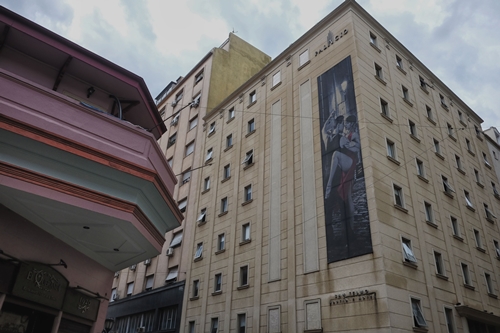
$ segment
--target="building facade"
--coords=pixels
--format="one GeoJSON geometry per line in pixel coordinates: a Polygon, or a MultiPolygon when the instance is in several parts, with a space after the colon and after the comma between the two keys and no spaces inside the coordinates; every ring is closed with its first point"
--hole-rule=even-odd
{"type": "Polygon", "coordinates": [[[196,221],[204,222],[205,218],[194,206],[192,192],[196,195],[202,187],[208,192],[211,186],[210,181],[200,177],[200,171],[205,165],[205,154],[201,142],[210,129],[203,126],[203,118],[207,112],[259,71],[270,61],[270,57],[232,33],[220,47],[212,49],[192,70],[183,77],[169,83],[156,99],[158,107],[168,130],[158,142],[160,147],[178,180],[172,194],[185,218],[185,223],[165,235],[166,241],[161,254],[142,262],[136,263],[116,274],[113,286],[113,300],[106,315],[117,320],[117,331],[121,333],[134,332],[139,328],[147,332],[166,331],[179,332],[185,287],[185,282],[187,266],[186,255],[190,252],[196,221]]]}
{"type": "Polygon", "coordinates": [[[176,179],[156,141],[166,130],[155,104],[142,78],[0,6],[0,143],[0,332],[99,332],[103,330],[114,272],[141,260],[153,257],[162,251],[165,233],[179,226],[183,216],[172,196],[176,179]]]}
{"type": "MultiPolygon", "coordinates": [[[[189,194],[191,214],[186,215],[186,223],[194,226],[184,231],[183,257],[186,276],[181,327],[184,332],[472,332],[498,332],[500,328],[499,278],[500,274],[500,231],[498,225],[499,200],[491,184],[498,184],[487,143],[481,132],[482,119],[361,7],[354,1],[347,0],[213,109],[209,109],[203,120],[206,131],[197,134],[196,145],[204,163],[189,194]]],[[[181,161],[174,157],[173,166],[182,172],[181,161]]]]}

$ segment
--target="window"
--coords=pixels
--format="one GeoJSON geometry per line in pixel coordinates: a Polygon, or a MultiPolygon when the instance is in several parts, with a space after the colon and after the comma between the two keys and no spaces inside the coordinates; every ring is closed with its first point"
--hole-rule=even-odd
{"type": "Polygon", "coordinates": [[[409,93],[408,89],[404,86],[402,86],[402,88],[403,98],[409,101],[409,93]]]}
{"type": "Polygon", "coordinates": [[[448,135],[452,137],[454,136],[453,130],[454,130],[451,124],[447,123],[447,125],[448,135]]]}
{"type": "Polygon", "coordinates": [[[230,166],[229,164],[225,166],[224,165],[223,174],[223,179],[229,179],[231,175],[230,170],[230,166]]]}
{"type": "Polygon", "coordinates": [[[117,298],[117,292],[116,288],[113,288],[111,294],[110,298],[110,302],[112,302],[116,300],[117,298]]]}
{"type": "Polygon", "coordinates": [[[187,156],[194,152],[194,146],[195,142],[193,141],[186,146],[185,156],[187,156]]]}
{"type": "Polygon", "coordinates": [[[306,50],[300,54],[299,57],[299,67],[305,65],[309,60],[309,54],[308,50],[306,50]]]}
{"type": "Polygon", "coordinates": [[[385,100],[381,99],[380,100],[381,114],[385,116],[390,117],[389,111],[389,107],[387,102],[385,100]]]}
{"type": "Polygon", "coordinates": [[[455,333],[455,327],[453,317],[453,310],[450,308],[445,308],[445,316],[447,329],[447,333],[455,333]]]}
{"type": "Polygon", "coordinates": [[[162,119],[163,119],[164,115],[165,117],[166,110],[166,106],[163,106],[159,111],[159,113],[162,119]]]}
{"type": "Polygon", "coordinates": [[[189,130],[191,130],[197,126],[198,121],[198,117],[197,116],[195,117],[194,118],[190,120],[189,125],[189,130]]]}
{"type": "Polygon", "coordinates": [[[249,185],[244,188],[244,196],[245,202],[248,201],[252,200],[252,185],[249,185]]]}
{"type": "Polygon", "coordinates": [[[256,102],[256,92],[255,90],[253,91],[249,94],[249,104],[252,104],[256,102]]]}
{"type": "Polygon", "coordinates": [[[217,333],[218,331],[218,318],[212,318],[211,321],[211,328],[210,333],[217,333]]]}
{"type": "Polygon", "coordinates": [[[214,293],[221,292],[222,282],[222,274],[220,273],[216,274],[215,273],[214,282],[214,293]]]}
{"type": "Polygon", "coordinates": [[[495,295],[495,291],[494,288],[490,274],[485,272],[484,274],[486,283],[487,290],[488,294],[493,295],[495,295]]]}
{"type": "Polygon", "coordinates": [[[242,164],[245,164],[245,166],[249,166],[253,164],[253,150],[247,152],[242,164]]]}
{"type": "Polygon", "coordinates": [[[191,103],[191,107],[194,107],[195,108],[199,106],[201,98],[201,92],[199,93],[193,97],[193,99],[191,103]]]}
{"type": "Polygon", "coordinates": [[[482,248],[482,243],[480,234],[478,230],[477,229],[473,229],[475,242],[476,243],[476,247],[478,248],[482,248]]]}
{"type": "Polygon", "coordinates": [[[175,132],[174,134],[170,136],[168,140],[167,147],[168,148],[175,144],[176,142],[177,135],[175,132]]]}
{"type": "Polygon", "coordinates": [[[228,110],[228,121],[231,120],[235,118],[235,109],[236,108],[232,107],[228,110]]]}
{"type": "Polygon", "coordinates": [[[434,150],[435,148],[435,153],[440,154],[441,154],[440,144],[438,140],[434,139],[433,138],[434,150]]]}
{"type": "Polygon", "coordinates": [[[134,286],[134,282],[131,282],[127,284],[127,296],[131,296],[133,292],[134,286]]]}
{"type": "Polygon", "coordinates": [[[440,94],[439,93],[440,101],[442,106],[447,107],[444,96],[440,94]]]}
{"type": "Polygon", "coordinates": [[[376,46],[377,46],[377,38],[371,31],[369,35],[370,39],[370,43],[376,46]]]}
{"type": "Polygon", "coordinates": [[[413,323],[414,327],[420,327],[424,328],[428,326],[424,318],[421,307],[420,300],[413,298],[411,298],[411,302],[413,318],[413,323]]]}
{"type": "Polygon", "coordinates": [[[248,266],[244,266],[240,267],[240,274],[239,285],[240,287],[247,286],[248,286],[248,266]]]}
{"type": "Polygon", "coordinates": [[[218,235],[217,250],[217,251],[221,251],[225,249],[225,234],[223,233],[218,235]]]}
{"type": "Polygon", "coordinates": [[[451,194],[455,192],[455,191],[451,185],[449,183],[447,177],[443,176],[442,177],[442,181],[445,194],[446,193],[451,195],[451,194]]]}
{"type": "Polygon", "coordinates": [[[427,90],[427,85],[424,78],[420,76],[419,77],[420,87],[425,90],[427,90]]]}
{"type": "Polygon", "coordinates": [[[247,223],[242,225],[242,242],[246,242],[250,241],[250,223],[247,223]]]}
{"type": "Polygon", "coordinates": [[[238,314],[238,333],[245,333],[246,331],[246,315],[244,314],[238,314]]]}
{"type": "Polygon", "coordinates": [[[187,203],[187,198],[185,198],[180,201],[179,200],[178,206],[179,210],[183,213],[186,211],[187,203]]]}
{"type": "Polygon", "coordinates": [[[192,290],[192,298],[198,298],[199,296],[199,280],[195,280],[193,281],[192,290]]]}
{"type": "Polygon", "coordinates": [[[189,324],[189,329],[188,333],[195,333],[195,323],[194,321],[190,321],[189,324]]]}
{"type": "Polygon", "coordinates": [[[170,158],[167,162],[170,167],[171,169],[173,165],[173,158],[170,158]]]}
{"type": "Polygon", "coordinates": [[[443,276],[445,275],[443,260],[441,253],[434,251],[434,256],[436,268],[436,273],[443,276]]]}
{"type": "Polygon", "coordinates": [[[500,245],[498,241],[495,240],[493,241],[496,255],[497,258],[500,258],[500,245]]]}
{"type": "Polygon", "coordinates": [[[208,134],[210,135],[211,134],[215,133],[215,131],[216,123],[214,122],[213,121],[210,125],[208,134]]]}
{"type": "Polygon", "coordinates": [[[255,122],[253,118],[252,119],[248,121],[247,132],[248,134],[254,132],[255,130],[255,122]]]}
{"type": "Polygon", "coordinates": [[[477,184],[481,184],[481,181],[479,171],[476,169],[474,169],[474,173],[476,182],[477,184]]]}
{"type": "Polygon", "coordinates": [[[403,62],[402,58],[396,55],[396,63],[398,68],[403,69],[403,62]]]}
{"type": "Polygon", "coordinates": [[[395,143],[388,139],[386,140],[387,152],[387,156],[392,158],[395,159],[396,159],[396,150],[395,143]]]}
{"type": "Polygon", "coordinates": [[[213,157],[213,148],[209,148],[207,151],[205,162],[210,161],[213,157]]]}
{"type": "Polygon", "coordinates": [[[206,191],[210,189],[210,177],[206,177],[204,180],[203,190],[206,191]]]}
{"type": "Polygon", "coordinates": [[[460,110],[457,110],[457,112],[459,119],[460,122],[464,123],[464,119],[463,114],[460,110]]]}
{"type": "Polygon", "coordinates": [[[204,209],[201,209],[200,214],[197,220],[197,222],[202,223],[206,222],[206,212],[207,212],[206,208],[202,208],[204,209]]]}
{"type": "Polygon", "coordinates": [[[382,67],[375,63],[374,65],[375,69],[375,75],[378,79],[383,80],[383,76],[382,67]]]}
{"type": "Polygon", "coordinates": [[[417,171],[417,175],[425,178],[425,171],[424,166],[422,161],[418,159],[416,159],[417,171]]]}
{"type": "Polygon", "coordinates": [[[411,246],[411,242],[409,239],[403,238],[402,237],[402,241],[403,253],[404,261],[409,263],[416,264],[417,262],[416,258],[415,257],[411,246]]]}
{"type": "Polygon", "coordinates": [[[466,203],[467,208],[468,207],[473,208],[473,205],[471,200],[470,195],[468,191],[464,190],[464,195],[466,203]]]}
{"type": "Polygon", "coordinates": [[[183,89],[175,95],[175,99],[172,103],[173,108],[174,107],[180,102],[183,97],[183,89]]]}
{"type": "Polygon", "coordinates": [[[203,79],[204,75],[204,70],[201,70],[197,75],[196,73],[195,80],[195,85],[203,79]]]}
{"type": "Polygon", "coordinates": [[[477,125],[474,125],[475,130],[476,134],[480,139],[481,136],[481,131],[477,125]]]}
{"type": "Polygon", "coordinates": [[[433,122],[434,122],[434,120],[432,110],[427,104],[426,106],[426,115],[429,120],[433,122]]]}
{"type": "Polygon", "coordinates": [[[450,217],[451,224],[452,228],[452,231],[454,236],[461,237],[460,235],[460,231],[458,221],[455,217],[451,216],[450,217]]]}
{"type": "Polygon", "coordinates": [[[196,250],[194,258],[197,259],[202,257],[203,251],[203,244],[202,242],[197,244],[196,250]]]}
{"type": "Polygon", "coordinates": [[[396,185],[393,185],[394,195],[395,205],[400,207],[404,207],[404,203],[403,192],[402,188],[396,185]]]}
{"type": "Polygon", "coordinates": [[[432,209],[432,205],[430,203],[426,202],[424,202],[425,215],[427,223],[428,222],[434,224],[433,213],[432,209]]]}
{"type": "Polygon", "coordinates": [[[231,134],[227,136],[226,139],[226,148],[228,148],[232,147],[233,143],[233,138],[232,134],[231,134]]]}
{"type": "Polygon", "coordinates": [[[154,275],[150,275],[146,277],[145,286],[145,291],[148,291],[153,289],[154,279],[154,275]]]}
{"type": "Polygon", "coordinates": [[[226,213],[228,210],[228,198],[226,197],[221,199],[221,214],[226,213]]]}
{"type": "Polygon", "coordinates": [[[494,182],[491,182],[493,192],[494,196],[498,198],[500,197],[500,193],[498,191],[494,182]]]}
{"type": "Polygon", "coordinates": [[[468,265],[464,263],[461,263],[461,267],[463,275],[464,283],[466,285],[471,286],[471,282],[468,265]]]}
{"type": "Polygon", "coordinates": [[[189,182],[189,181],[191,177],[191,170],[189,170],[185,171],[182,175],[182,184],[184,184],[188,182],[189,182]]]}
{"type": "Polygon", "coordinates": [[[272,85],[273,87],[277,85],[277,84],[281,82],[281,72],[279,71],[273,75],[272,80],[272,85]]]}
{"type": "Polygon", "coordinates": [[[468,141],[467,137],[465,140],[466,142],[466,146],[468,151],[470,152],[472,151],[471,147],[471,143],[469,139],[468,141]]]}
{"type": "Polygon", "coordinates": [[[456,165],[457,169],[461,170],[463,169],[462,167],[461,158],[457,155],[455,155],[455,157],[456,165]]]}
{"type": "Polygon", "coordinates": [[[170,244],[169,247],[172,248],[179,246],[182,242],[183,235],[183,231],[181,229],[181,231],[174,233],[170,244]]]}
{"type": "Polygon", "coordinates": [[[178,272],[178,266],[173,266],[175,267],[170,268],[168,274],[166,278],[166,282],[169,283],[175,282],[177,280],[178,272]]]}
{"type": "Polygon", "coordinates": [[[492,151],[492,153],[495,159],[498,160],[498,159],[497,155],[495,151],[492,151]]]}
{"type": "Polygon", "coordinates": [[[483,153],[483,159],[486,166],[491,167],[491,166],[488,160],[486,153],[483,152],[482,155],[483,153]]]}
{"type": "Polygon", "coordinates": [[[415,123],[413,121],[409,120],[408,122],[410,131],[410,135],[414,136],[412,137],[417,137],[417,131],[415,123]]]}
{"type": "Polygon", "coordinates": [[[486,203],[482,204],[484,205],[485,215],[486,215],[486,219],[491,220],[493,220],[493,218],[497,218],[496,217],[489,208],[489,207],[486,203]]]}
{"type": "Polygon", "coordinates": [[[172,120],[170,124],[172,125],[170,126],[176,126],[178,123],[180,117],[180,113],[177,113],[172,120]]]}

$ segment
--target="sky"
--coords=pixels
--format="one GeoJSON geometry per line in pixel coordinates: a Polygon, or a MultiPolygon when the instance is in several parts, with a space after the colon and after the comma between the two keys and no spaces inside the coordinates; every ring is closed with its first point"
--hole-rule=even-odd
{"type": "MultiPolygon", "coordinates": [[[[341,0],[110,0],[0,0],[1,5],[49,29],[142,77],[145,81],[153,97],[157,96],[168,83],[187,73],[205,55],[214,47],[220,46],[233,31],[240,37],[274,58],[344,1],[341,0]]],[[[493,126],[500,128],[500,94],[495,87],[500,80],[500,0],[356,0],[365,9],[484,120],[483,129],[493,126]]]]}

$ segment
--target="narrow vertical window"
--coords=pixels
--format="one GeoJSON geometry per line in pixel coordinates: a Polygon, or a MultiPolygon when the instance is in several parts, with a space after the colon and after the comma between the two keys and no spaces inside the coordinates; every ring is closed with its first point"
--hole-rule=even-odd
{"type": "Polygon", "coordinates": [[[417,137],[417,132],[416,125],[413,121],[409,120],[408,122],[410,131],[410,135],[414,136],[412,137],[417,137]]]}
{"type": "Polygon", "coordinates": [[[247,223],[242,225],[242,242],[246,242],[250,241],[250,223],[247,223]]]}
{"type": "Polygon", "coordinates": [[[403,69],[403,62],[402,58],[396,55],[396,63],[398,68],[403,69]]]}
{"type": "Polygon", "coordinates": [[[403,255],[404,261],[410,263],[415,264],[417,263],[416,256],[415,258],[412,248],[410,239],[402,238],[403,255]]]}
{"type": "Polygon", "coordinates": [[[404,86],[402,86],[402,88],[403,98],[409,101],[409,90],[404,86]]]}
{"type": "Polygon", "coordinates": [[[478,230],[476,229],[473,230],[474,234],[474,235],[476,246],[478,249],[482,249],[482,243],[480,234],[478,230]]]}
{"type": "Polygon", "coordinates": [[[484,274],[486,283],[487,291],[487,293],[491,295],[495,295],[495,291],[494,287],[490,274],[485,272],[484,274]]]}
{"type": "Polygon", "coordinates": [[[253,91],[249,94],[249,104],[252,104],[256,102],[256,92],[255,90],[253,91]]]}
{"type": "Polygon", "coordinates": [[[377,46],[377,39],[376,35],[371,32],[370,33],[369,35],[370,39],[370,43],[376,46],[377,46]]]}
{"type": "Polygon", "coordinates": [[[375,71],[375,75],[378,79],[383,80],[383,74],[382,67],[376,63],[374,65],[375,71]]]}
{"type": "Polygon", "coordinates": [[[218,237],[217,250],[219,251],[223,251],[225,248],[225,234],[223,233],[224,234],[219,234],[218,237]]]}
{"type": "Polygon", "coordinates": [[[210,333],[218,333],[218,318],[212,318],[211,321],[211,326],[210,333]]]}
{"type": "Polygon", "coordinates": [[[461,267],[464,281],[464,284],[468,286],[471,286],[471,282],[468,265],[464,263],[461,263],[461,267]]]}
{"type": "Polygon", "coordinates": [[[452,227],[452,231],[454,236],[461,237],[460,235],[460,231],[458,221],[456,217],[450,216],[451,225],[452,227]]]}
{"type": "Polygon", "coordinates": [[[253,118],[252,119],[248,121],[247,129],[247,133],[249,134],[255,131],[255,122],[253,118]]]}
{"type": "Polygon", "coordinates": [[[221,214],[226,213],[228,210],[228,198],[226,197],[221,199],[221,214]]]}
{"type": "Polygon", "coordinates": [[[248,286],[248,266],[243,266],[241,267],[240,268],[240,277],[239,282],[240,287],[248,286]]]}
{"type": "Polygon", "coordinates": [[[305,65],[309,60],[309,52],[310,51],[306,50],[300,54],[299,57],[299,67],[305,65]]]}
{"type": "Polygon", "coordinates": [[[388,139],[386,141],[387,150],[387,154],[389,158],[390,157],[394,159],[396,159],[396,150],[395,143],[388,139]]]}
{"type": "Polygon", "coordinates": [[[402,188],[396,185],[393,185],[394,195],[395,205],[400,207],[404,207],[404,201],[403,192],[402,188]]]}
{"type": "Polygon", "coordinates": [[[231,120],[235,118],[235,109],[236,108],[232,107],[228,110],[228,120],[231,120]]]}
{"type": "Polygon", "coordinates": [[[245,333],[246,331],[246,315],[244,314],[238,314],[238,333],[245,333]]]}
{"type": "Polygon", "coordinates": [[[425,215],[426,221],[432,224],[434,224],[434,222],[432,206],[430,203],[426,202],[424,202],[425,215]]]}
{"type": "Polygon", "coordinates": [[[222,274],[220,273],[216,274],[215,273],[214,282],[214,293],[221,292],[222,284],[222,274]]]}
{"type": "Polygon", "coordinates": [[[281,72],[279,71],[273,75],[272,80],[272,84],[273,88],[275,86],[281,82],[281,72]]]}
{"type": "Polygon", "coordinates": [[[422,161],[418,159],[416,159],[417,173],[417,175],[425,178],[425,171],[424,166],[422,161]]]}
{"type": "Polygon", "coordinates": [[[383,115],[387,117],[390,117],[389,111],[389,107],[387,102],[385,100],[381,99],[380,100],[380,104],[382,116],[383,115]]]}
{"type": "Polygon", "coordinates": [[[445,275],[443,259],[441,253],[434,251],[434,256],[436,268],[436,273],[443,276],[445,275]]]}
{"type": "Polygon", "coordinates": [[[194,258],[197,259],[198,259],[202,258],[203,250],[203,242],[197,244],[196,250],[194,258]]]}
{"type": "Polygon", "coordinates": [[[453,310],[450,308],[445,308],[445,316],[447,329],[447,333],[454,333],[456,332],[454,323],[453,314],[453,310]]]}
{"type": "Polygon", "coordinates": [[[412,311],[413,317],[414,327],[420,328],[424,328],[428,326],[423,315],[423,313],[421,307],[420,300],[413,298],[411,298],[412,311]]]}

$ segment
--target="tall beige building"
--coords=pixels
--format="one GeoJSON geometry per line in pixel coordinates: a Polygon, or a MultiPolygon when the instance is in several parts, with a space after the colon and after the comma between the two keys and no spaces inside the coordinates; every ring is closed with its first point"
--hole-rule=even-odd
{"type": "Polygon", "coordinates": [[[121,333],[142,331],[147,332],[179,332],[179,326],[183,299],[185,279],[189,263],[186,259],[193,243],[195,222],[200,219],[195,202],[202,181],[200,177],[203,159],[205,154],[202,148],[205,129],[202,125],[205,114],[270,62],[270,57],[232,33],[220,47],[212,49],[189,73],[168,85],[156,98],[157,106],[168,130],[159,141],[160,146],[178,179],[173,195],[185,217],[181,226],[166,234],[162,253],[158,256],[133,265],[115,274],[111,300],[107,317],[116,319],[115,330],[121,333]]]}
{"type": "MultiPolygon", "coordinates": [[[[183,235],[182,260],[173,257],[186,279],[181,324],[183,332],[490,332],[500,331],[499,277],[500,273],[500,232],[496,216],[500,211],[495,189],[498,183],[487,144],[481,131],[482,119],[374,19],[354,1],[347,0],[289,47],[198,121],[198,128],[191,134],[188,126],[176,132],[187,139],[173,153],[166,151],[177,174],[192,170],[188,184],[177,188],[176,195],[179,200],[189,194],[183,235]],[[191,142],[196,142],[193,157],[185,156],[191,142]]],[[[198,110],[192,109],[180,116],[192,120],[198,110]]],[[[189,101],[195,96],[184,89],[189,101]]],[[[166,273],[170,267],[165,264],[160,271],[166,273]]]]}

